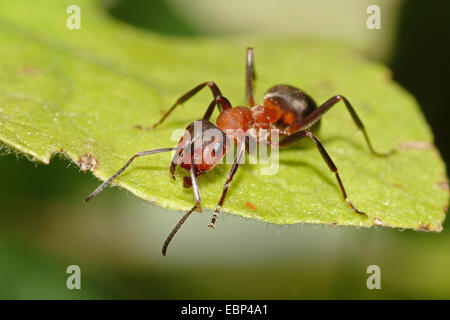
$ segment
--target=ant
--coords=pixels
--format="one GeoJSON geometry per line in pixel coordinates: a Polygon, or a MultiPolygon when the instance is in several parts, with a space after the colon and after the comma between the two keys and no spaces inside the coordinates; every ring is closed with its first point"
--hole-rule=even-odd
{"type": "Polygon", "coordinates": [[[335,95],[318,107],[313,99],[303,91],[290,85],[276,85],[270,88],[264,96],[262,104],[256,105],[253,95],[253,88],[255,77],[253,47],[248,47],[246,58],[246,95],[249,107],[239,106],[233,107],[227,98],[223,96],[217,85],[211,81],[201,83],[180,97],[169,110],[164,113],[161,119],[150,127],[136,126],[144,130],[153,129],[162,124],[174,109],[188,100],[204,88],[208,87],[212,91],[213,98],[202,119],[192,122],[186,129],[185,133],[175,148],[165,148],[142,151],[135,154],[112,176],[92,192],[84,201],[89,201],[104,189],[129,166],[135,158],[163,152],[176,151],[170,166],[170,174],[175,180],[175,170],[178,165],[190,172],[190,176],[184,178],[184,187],[192,187],[194,192],[195,204],[180,220],[170,233],[163,245],[162,254],[166,255],[167,247],[176,233],[192,212],[202,210],[200,195],[197,179],[202,174],[213,169],[226,153],[228,144],[223,142],[219,143],[217,139],[204,140],[199,146],[193,142],[197,139],[202,139],[206,131],[211,129],[219,132],[220,138],[237,142],[237,152],[232,166],[227,176],[220,199],[212,217],[209,227],[214,228],[216,220],[224,203],[229,186],[239,166],[241,158],[248,148],[249,136],[257,139],[257,133],[262,129],[273,129],[278,130],[280,138],[277,147],[288,147],[305,137],[310,138],[313,142],[331,171],[335,176],[343,196],[348,205],[356,214],[367,217],[365,213],[356,208],[348,197],[336,166],[319,139],[313,132],[317,131],[322,116],[338,102],[343,101],[355,124],[362,132],[370,152],[376,156],[387,156],[393,152],[379,153],[373,149],[371,142],[363,124],[350,102],[343,95],[335,95]],[[204,154],[205,149],[211,152],[211,157],[207,160],[193,161],[198,154],[204,154]],[[217,105],[220,112],[215,125],[209,121],[217,105]],[[194,129],[195,125],[201,125],[201,134],[196,134],[194,129]],[[234,134],[237,130],[244,134],[234,134]]]}

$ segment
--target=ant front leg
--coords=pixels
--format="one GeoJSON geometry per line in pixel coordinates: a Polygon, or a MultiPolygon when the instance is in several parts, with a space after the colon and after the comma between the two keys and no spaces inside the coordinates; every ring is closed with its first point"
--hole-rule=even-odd
{"type": "Polygon", "coordinates": [[[193,212],[197,210],[201,211],[200,201],[200,195],[197,181],[197,177],[195,173],[194,166],[195,165],[191,165],[190,169],[192,186],[194,191],[195,203],[195,205],[181,218],[177,224],[173,229],[165,241],[162,248],[162,255],[165,256],[167,251],[168,246],[175,235],[180,228],[186,220],[191,214],[193,212]]]}
{"type": "Polygon", "coordinates": [[[221,197],[219,201],[210,223],[208,227],[215,228],[215,223],[218,217],[220,210],[223,205],[229,186],[238,168],[240,163],[240,159],[241,159],[245,151],[247,142],[247,138],[245,138],[239,145],[237,154],[234,160],[234,162],[227,176],[227,179],[224,185],[224,186],[221,197]]]}
{"type": "Polygon", "coordinates": [[[315,123],[332,107],[339,101],[343,101],[353,120],[357,126],[363,133],[365,139],[369,149],[373,155],[383,157],[390,155],[395,151],[393,150],[387,153],[380,153],[375,150],[372,146],[371,142],[364,126],[362,122],[358,116],[356,112],[348,100],[344,97],[340,95],[335,95],[304,118],[298,121],[293,124],[286,130],[286,134],[290,135],[295,133],[294,132],[306,130],[308,129],[315,123]]]}
{"type": "MultiPolygon", "coordinates": [[[[169,110],[164,113],[161,119],[154,124],[148,127],[144,127],[137,125],[134,127],[144,130],[150,130],[155,128],[164,122],[164,121],[175,108],[188,100],[192,97],[202,89],[206,87],[209,87],[213,95],[213,98],[221,97],[220,101],[217,101],[214,105],[218,103],[220,111],[224,109],[231,108],[230,102],[224,97],[222,95],[217,85],[213,82],[209,81],[210,82],[205,82],[198,85],[186,93],[177,100],[172,106],[169,110]]],[[[210,111],[209,116],[211,116],[213,110],[210,111]]]]}
{"type": "Polygon", "coordinates": [[[367,218],[367,214],[358,210],[352,203],[349,199],[347,195],[346,191],[342,182],[337,168],[331,158],[318,138],[310,131],[303,131],[303,136],[307,136],[312,139],[312,140],[315,144],[324,160],[327,164],[329,168],[335,175],[340,188],[344,198],[347,203],[354,212],[361,215],[367,218]]]}
{"type": "Polygon", "coordinates": [[[219,95],[220,96],[216,96],[211,102],[209,106],[202,119],[204,120],[208,120],[209,121],[211,117],[216,105],[220,106],[222,108],[219,110],[225,110],[231,108],[231,104],[227,98],[223,96],[219,95]]]}
{"type": "Polygon", "coordinates": [[[255,105],[255,101],[253,95],[254,84],[253,81],[255,80],[256,76],[254,68],[253,53],[253,47],[248,47],[247,49],[246,70],[246,90],[247,100],[250,107],[256,106],[255,105]]]}

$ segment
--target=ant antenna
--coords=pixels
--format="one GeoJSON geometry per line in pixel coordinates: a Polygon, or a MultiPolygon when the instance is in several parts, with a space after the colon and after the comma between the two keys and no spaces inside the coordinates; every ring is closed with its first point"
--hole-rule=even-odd
{"type": "Polygon", "coordinates": [[[190,169],[192,185],[194,192],[195,201],[195,205],[181,218],[177,224],[173,229],[165,241],[163,245],[162,252],[163,256],[166,256],[166,253],[168,246],[175,235],[180,228],[186,220],[190,215],[193,212],[198,209],[201,211],[200,202],[201,202],[200,197],[197,181],[197,176],[195,172],[195,168],[194,165],[191,165],[190,169]]]}
{"type": "Polygon", "coordinates": [[[101,192],[116,178],[128,167],[135,158],[144,156],[152,154],[170,151],[177,149],[175,148],[165,148],[161,149],[158,149],[148,150],[137,153],[130,158],[125,165],[121,168],[112,176],[93,191],[84,201],[87,202],[89,201],[96,196],[101,192]]]}
{"type": "Polygon", "coordinates": [[[164,243],[162,248],[162,252],[163,256],[166,256],[166,254],[168,246],[175,235],[180,228],[186,220],[190,215],[193,212],[199,207],[199,204],[195,204],[179,221],[168,236],[164,243]]]}

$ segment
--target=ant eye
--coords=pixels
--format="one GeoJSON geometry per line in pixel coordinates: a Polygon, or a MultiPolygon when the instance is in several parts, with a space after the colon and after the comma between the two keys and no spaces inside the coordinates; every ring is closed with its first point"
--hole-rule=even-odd
{"type": "Polygon", "coordinates": [[[218,152],[220,149],[222,144],[218,142],[214,144],[214,151],[218,152]]]}
{"type": "Polygon", "coordinates": [[[216,142],[215,144],[214,142],[213,149],[213,155],[215,155],[220,152],[220,151],[222,147],[222,143],[216,142]]]}

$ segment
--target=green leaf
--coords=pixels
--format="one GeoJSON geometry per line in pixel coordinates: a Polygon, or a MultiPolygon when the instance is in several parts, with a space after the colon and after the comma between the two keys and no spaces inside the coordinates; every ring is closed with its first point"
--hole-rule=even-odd
{"type": "MultiPolygon", "coordinates": [[[[67,7],[72,2],[59,0],[33,1],[0,2],[0,139],[9,146],[47,164],[53,155],[60,152],[104,181],[137,151],[173,146],[177,143],[170,138],[173,130],[201,117],[210,99],[210,92],[202,92],[178,110],[158,129],[144,132],[133,128],[135,124],[150,125],[182,94],[202,81],[214,80],[234,105],[244,105],[244,57],[246,44],[254,44],[257,74],[256,95],[260,100],[266,88],[278,83],[288,83],[302,88],[320,103],[337,93],[345,95],[353,104],[366,126],[375,148],[381,151],[397,148],[399,152],[387,158],[375,158],[368,152],[362,136],[353,123],[343,104],[331,109],[323,119],[319,136],[338,167],[350,198],[359,209],[368,213],[368,219],[357,216],[345,203],[333,176],[314,146],[281,150],[279,172],[273,176],[260,175],[260,165],[242,165],[231,186],[222,211],[277,224],[312,223],[365,226],[378,225],[440,231],[449,197],[445,167],[433,143],[432,134],[412,97],[392,81],[389,70],[379,64],[368,61],[352,49],[340,44],[301,39],[229,38],[201,39],[168,37],[138,30],[114,21],[94,1],[77,1],[81,9],[81,30],[66,29],[67,7]]],[[[176,182],[169,177],[170,153],[139,158],[116,182],[139,197],[168,208],[186,210],[193,205],[193,192],[182,187],[182,176],[187,174],[178,169],[176,182]]],[[[229,165],[222,165],[199,178],[203,207],[213,209],[219,199],[229,165]]]]}

